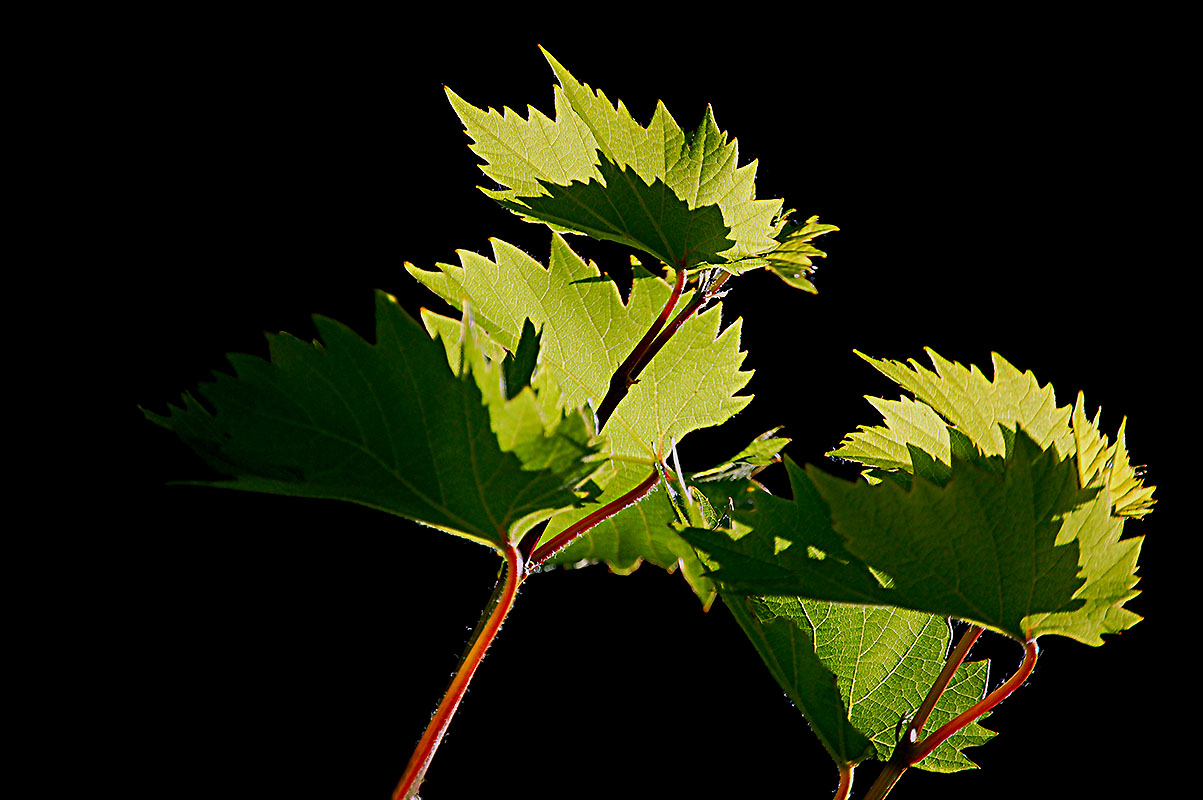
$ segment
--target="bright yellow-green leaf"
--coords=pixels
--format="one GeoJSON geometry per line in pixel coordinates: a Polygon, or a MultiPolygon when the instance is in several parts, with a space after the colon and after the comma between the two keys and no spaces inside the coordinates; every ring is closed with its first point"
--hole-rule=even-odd
{"type": "Polygon", "coordinates": [[[500,113],[476,108],[448,89],[449,100],[473,141],[472,150],[483,159],[482,171],[504,188],[482,190],[505,207],[531,221],[544,222],[557,231],[580,233],[633,246],[672,266],[696,267],[713,263],[735,272],[768,265],[791,284],[813,292],[813,286],[802,275],[812,271],[811,257],[824,255],[810,243],[815,237],[837,229],[810,219],[803,225],[786,230],[781,201],[755,199],[756,162],[738,167],[738,145],[719,129],[709,107],[696,131],[687,134],[660,103],[647,127],[638,124],[621,102],[614,104],[602,93],[576,80],[555,58],[543,51],[561,84],[554,89],[555,119],[531,108],[526,119],[508,109],[500,113]]]}
{"type": "MultiPolygon", "coordinates": [[[[636,265],[631,295],[624,304],[614,283],[573,253],[559,235],[553,235],[549,267],[545,267],[518,249],[494,239],[494,259],[461,250],[459,266],[439,264],[437,273],[406,265],[412,275],[458,309],[469,305],[474,321],[499,347],[516,348],[526,318],[541,332],[541,347],[535,381],[545,414],[599,404],[606,393],[611,376],[660,313],[672,290],[668,283],[636,265]]],[[[738,394],[752,375],[739,369],[745,355],[739,349],[740,320],[720,331],[721,303],[688,320],[648,365],[606,423],[604,453],[609,459],[594,478],[605,490],[596,500],[603,504],[626,493],[648,476],[658,458],[696,429],[722,424],[752,399],[738,394]]],[[[630,571],[644,558],[667,568],[686,558],[685,573],[704,596],[708,590],[691,551],[668,526],[666,518],[643,547],[616,544],[617,522],[600,525],[595,534],[597,549],[583,541],[567,559],[604,558],[615,570],[630,571]]],[[[590,511],[591,507],[563,514],[551,521],[543,537],[546,541],[590,511]]],[[[427,313],[427,326],[434,331],[454,323],[427,313]]]]}

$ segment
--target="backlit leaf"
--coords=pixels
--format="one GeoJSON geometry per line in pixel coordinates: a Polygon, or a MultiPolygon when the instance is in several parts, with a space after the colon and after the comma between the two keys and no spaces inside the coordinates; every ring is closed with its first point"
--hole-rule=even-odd
{"type": "Polygon", "coordinates": [[[737,272],[769,265],[793,285],[813,291],[808,281],[795,279],[813,266],[808,257],[824,255],[810,244],[814,237],[838,229],[809,219],[805,225],[785,231],[781,201],[755,199],[756,161],[738,167],[738,145],[717,127],[712,110],[708,108],[699,127],[687,135],[660,102],[646,128],[635,121],[622,102],[614,104],[601,92],[577,81],[557,60],[543,51],[561,84],[554,90],[555,120],[531,108],[526,119],[508,109],[500,113],[476,108],[448,89],[449,100],[473,141],[472,150],[484,160],[481,170],[503,188],[483,190],[493,199],[528,220],[544,222],[557,231],[581,233],[637,247],[669,265],[689,268],[712,263],[737,272]]]}
{"type": "Polygon", "coordinates": [[[863,427],[833,453],[871,468],[880,485],[846,483],[812,468],[805,473],[789,464],[794,500],[759,499],[755,511],[736,516],[754,532],[734,539],[714,532],[688,531],[685,538],[705,549],[723,568],[714,576],[731,588],[751,594],[788,593],[840,602],[894,605],[975,621],[1020,639],[1055,632],[1097,646],[1103,634],[1124,630],[1140,618],[1122,607],[1133,595],[1140,538],[1122,539],[1122,518],[1147,513],[1152,495],[1129,465],[1122,439],[1112,446],[1086,418],[1080,396],[1076,409],[1057,407],[1052,389],[996,357],[993,381],[929,352],[938,371],[866,359],[914,393],[920,402],[870,399],[885,417],[885,427],[863,427]],[[890,588],[876,587],[865,577],[873,572],[889,577],[890,588]],[[803,545],[781,551],[773,544],[783,540],[803,545]]]}

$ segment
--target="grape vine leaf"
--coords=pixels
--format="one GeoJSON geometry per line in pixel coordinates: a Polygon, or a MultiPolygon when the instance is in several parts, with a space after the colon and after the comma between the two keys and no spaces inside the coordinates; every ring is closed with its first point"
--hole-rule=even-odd
{"type": "MultiPolygon", "coordinates": [[[[494,259],[460,250],[461,266],[438,264],[438,271],[426,271],[407,263],[409,273],[457,309],[469,304],[476,324],[491,340],[508,350],[515,347],[527,317],[542,335],[538,368],[534,380],[546,415],[598,404],[608,389],[610,378],[661,311],[672,290],[668,283],[636,265],[629,299],[624,303],[614,283],[602,276],[598,267],[574,254],[559,234],[554,234],[547,268],[506,242],[492,239],[494,259]]],[[[721,302],[690,318],[651,362],[606,423],[604,455],[609,459],[594,477],[605,490],[596,502],[605,503],[624,494],[643,480],[672,442],[680,442],[693,430],[721,424],[747,405],[752,396],[738,395],[753,373],[739,370],[745,355],[739,350],[740,319],[720,331],[721,302]]],[[[544,542],[589,512],[587,508],[557,516],[544,532],[544,542]]],[[[432,331],[448,324],[433,313],[424,316],[432,331]]],[[[667,552],[682,549],[672,538],[667,552]]],[[[692,294],[687,292],[680,301],[684,305],[692,294]]],[[[677,537],[670,529],[662,537],[677,537]]]]}
{"type": "Polygon", "coordinates": [[[1045,615],[1031,621],[1037,629],[1069,636],[1095,646],[1102,644],[1101,634],[1119,632],[1138,622],[1140,617],[1122,606],[1135,595],[1136,565],[1143,537],[1122,538],[1124,518],[1141,518],[1152,509],[1154,487],[1145,485],[1129,460],[1125,441],[1126,417],[1121,423],[1114,445],[1100,431],[1100,408],[1092,421],[1086,417],[1084,396],[1080,392],[1073,408],[1057,405],[1052,385],[1041,385],[1030,371],[1022,373],[997,354],[992,354],[994,378],[988,382],[978,370],[945,360],[928,349],[935,371],[927,370],[912,359],[907,364],[861,357],[915,395],[918,403],[904,398],[897,401],[867,398],[884,415],[885,427],[861,427],[829,455],[858,461],[867,467],[944,474],[953,440],[949,431],[968,431],[978,447],[988,454],[1002,453],[1003,442],[993,434],[999,425],[1037,431],[1041,446],[1053,446],[1060,457],[1075,457],[1080,487],[1099,491],[1097,498],[1066,517],[1058,542],[1079,541],[1081,576],[1087,582],[1075,597],[1086,604],[1076,611],[1045,615]]]}
{"type": "MultiPolygon", "coordinates": [[[[540,367],[535,379],[541,402],[570,410],[599,403],[608,389],[610,378],[661,311],[672,290],[668,283],[636,265],[630,296],[625,303],[612,280],[603,277],[596,264],[580,259],[558,234],[554,234],[547,268],[512,245],[493,239],[493,260],[469,251],[459,251],[460,266],[439,263],[435,272],[405,264],[410,274],[458,310],[470,305],[476,326],[507,351],[516,348],[526,318],[541,332],[540,367]]],[[[737,319],[720,332],[721,302],[688,320],[646,368],[606,425],[611,457],[652,464],[657,451],[665,453],[671,441],[681,442],[690,431],[721,424],[746,406],[752,397],[738,394],[753,373],[739,370],[745,355],[739,350],[742,321],[737,319]]],[[[680,300],[682,307],[692,295],[687,291],[680,300]]],[[[423,315],[430,321],[439,315],[423,315]]]]}
{"type": "Polygon", "coordinates": [[[687,136],[661,102],[647,127],[639,125],[620,101],[614,106],[605,95],[578,81],[544,49],[545,56],[561,84],[554,89],[555,120],[530,107],[527,120],[507,108],[502,112],[478,109],[448,89],[449,100],[473,141],[471,149],[485,161],[481,170],[503,188],[481,190],[503,206],[530,221],[544,222],[557,231],[581,233],[633,246],[672,266],[696,267],[703,264],[742,265],[740,270],[769,264],[761,257],[779,250],[776,264],[793,274],[813,266],[806,256],[823,256],[808,241],[836,227],[809,223],[782,240],[786,223],[781,201],[755,199],[756,161],[738,167],[738,145],[719,130],[709,107],[698,129],[687,136]]]}
{"type": "Polygon", "coordinates": [[[1077,412],[1056,405],[1053,390],[995,356],[994,381],[929,352],[938,373],[893,362],[872,362],[923,402],[870,400],[882,411],[886,427],[862,428],[832,454],[864,463],[882,484],[846,483],[816,470],[791,469],[793,522],[778,508],[748,524],[759,529],[737,541],[707,532],[686,531],[691,544],[725,550],[716,579],[735,581],[741,591],[754,594],[791,593],[835,601],[895,605],[976,621],[1020,639],[1055,632],[1096,646],[1104,635],[1128,628],[1140,618],[1121,606],[1132,597],[1140,538],[1121,539],[1122,517],[1145,514],[1153,499],[1129,464],[1122,437],[1111,446],[1086,419],[1080,396],[1077,412]],[[870,566],[891,577],[890,588],[875,588],[866,577],[870,566]],[[772,543],[781,539],[805,546],[774,553],[772,543]]]}
{"type": "Polygon", "coordinates": [[[270,362],[244,353],[228,356],[235,375],[220,374],[197,390],[213,411],[189,393],[164,416],[143,409],[148,419],[178,435],[227,480],[196,482],[211,486],[284,495],[346,500],[385,511],[500,549],[541,520],[584,501],[574,490],[597,466],[591,459],[601,446],[593,438],[590,420],[579,414],[543,415],[535,392],[528,386],[507,397],[500,364],[488,361],[465,324],[460,370],[449,371],[444,346],[430,339],[389,294],[376,293],[376,342],[369,343],[343,324],[320,316],[313,318],[322,342],[307,343],[285,333],[269,336],[270,362]]]}
{"type": "Polygon", "coordinates": [[[889,480],[876,485],[843,481],[812,468],[804,472],[787,459],[794,500],[763,497],[754,510],[736,516],[754,531],[734,541],[723,533],[690,528],[682,534],[721,565],[712,576],[724,588],[755,595],[786,594],[836,602],[895,606],[968,620],[1025,640],[1024,618],[1033,613],[1064,610],[1082,605],[1069,599],[1082,583],[1077,576],[1078,547],[1075,541],[1056,545],[1059,518],[1083,500],[1070,465],[1039,449],[1020,430],[1006,460],[996,457],[982,464],[953,459],[952,476],[944,487],[916,477],[907,488],[889,480]],[[888,587],[878,583],[873,569],[890,577],[888,587]]]}
{"type": "Polygon", "coordinates": [[[1142,617],[1124,607],[1126,602],[1136,596],[1138,558],[1143,541],[1141,536],[1122,538],[1125,519],[1143,517],[1152,509],[1154,487],[1145,485],[1130,463],[1124,438],[1126,419],[1121,423],[1115,444],[1110,444],[1099,428],[1100,408],[1092,421],[1086,418],[1084,394],[1079,393],[1073,410],[1072,425],[1075,438],[1080,484],[1100,491],[1099,499],[1071,515],[1066,521],[1060,540],[1076,539],[1081,549],[1081,576],[1087,581],[1074,597],[1085,604],[1076,611],[1039,615],[1028,622],[1042,631],[1063,635],[1093,646],[1102,645],[1102,634],[1119,632],[1135,625],[1142,617]]]}
{"type": "Polygon", "coordinates": [[[1076,452],[1070,424],[1070,407],[1057,407],[1052,385],[1041,386],[1031,371],[1022,373],[997,354],[992,354],[994,378],[988,381],[975,365],[967,369],[944,359],[928,347],[935,371],[927,370],[912,359],[907,363],[874,359],[857,351],[858,355],[914,395],[918,403],[904,398],[898,401],[867,398],[885,417],[886,427],[862,426],[827,455],[857,461],[867,466],[913,471],[910,448],[915,447],[946,466],[950,463],[949,425],[963,434],[986,456],[1004,455],[1006,446],[1003,428],[1021,427],[1043,449],[1053,445],[1061,458],[1076,452]]]}
{"type": "MultiPolygon", "coordinates": [[[[817,291],[814,285],[809,279],[814,270],[813,257],[826,258],[826,253],[813,246],[813,241],[817,236],[840,230],[836,226],[828,224],[819,224],[817,216],[812,216],[799,225],[788,221],[776,238],[780,242],[779,246],[765,253],[763,259],[768,270],[793,287],[812,293],[817,291]]],[[[785,214],[782,218],[787,218],[792,211],[785,214]]]]}

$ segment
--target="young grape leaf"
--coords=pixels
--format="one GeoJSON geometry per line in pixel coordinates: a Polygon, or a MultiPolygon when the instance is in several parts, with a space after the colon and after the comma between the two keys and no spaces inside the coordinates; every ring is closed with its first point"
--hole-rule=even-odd
{"type": "Polygon", "coordinates": [[[698,130],[687,136],[660,102],[647,128],[637,123],[621,102],[614,106],[603,93],[577,81],[560,63],[543,51],[561,84],[555,88],[555,120],[531,108],[526,120],[507,108],[501,113],[476,108],[448,89],[449,100],[473,141],[472,150],[485,161],[481,170],[504,188],[482,191],[523,218],[546,223],[561,232],[576,232],[633,246],[672,266],[693,267],[707,263],[742,269],[768,265],[767,253],[779,252],[775,264],[797,273],[812,266],[807,256],[823,256],[808,241],[836,227],[808,223],[783,242],[785,222],[780,200],[755,200],[756,161],[738,168],[738,145],[719,130],[709,107],[698,130]]]}
{"type": "MultiPolygon", "coordinates": [[[[540,370],[535,379],[542,400],[569,409],[598,403],[605,394],[611,377],[661,311],[672,289],[667,282],[636,266],[629,300],[624,304],[614,283],[574,253],[559,235],[553,235],[548,268],[502,240],[492,240],[494,260],[466,251],[459,251],[461,265],[437,264],[438,271],[425,271],[407,263],[408,272],[458,310],[468,301],[476,324],[494,341],[509,351],[516,347],[526,318],[541,332],[540,370]]],[[[611,441],[610,456],[652,464],[656,451],[665,452],[671,441],[680,442],[691,431],[723,423],[750,402],[752,396],[737,396],[753,374],[739,369],[745,355],[739,349],[741,321],[737,320],[720,332],[721,302],[687,321],[645,369],[605,426],[611,441]]],[[[692,295],[688,291],[681,299],[682,307],[692,295]]]]}
{"type": "Polygon", "coordinates": [[[1003,429],[1021,428],[1043,449],[1053,446],[1062,459],[1076,452],[1070,424],[1070,407],[1057,407],[1052,385],[1041,386],[1032,372],[1021,373],[997,354],[992,354],[994,378],[988,381],[975,365],[967,369],[956,362],[948,362],[928,347],[927,352],[937,370],[933,372],[922,367],[912,358],[909,370],[903,362],[874,359],[858,352],[859,356],[913,394],[919,403],[868,398],[886,418],[887,428],[862,426],[828,455],[859,461],[867,466],[909,469],[908,446],[915,445],[939,462],[949,464],[950,443],[946,428],[951,425],[963,434],[986,456],[1002,456],[1007,449],[1003,429]],[[874,456],[874,450],[884,448],[882,455],[874,456]]]}
{"type": "Polygon", "coordinates": [[[975,445],[988,454],[1002,453],[1000,437],[992,435],[999,425],[1038,431],[1041,445],[1054,447],[1060,457],[1075,457],[1080,487],[1099,491],[1098,497],[1066,516],[1058,542],[1077,541],[1080,548],[1080,575],[1086,582],[1074,598],[1086,603],[1076,611],[1044,615],[1032,621],[1037,630],[1069,636],[1094,646],[1102,643],[1101,634],[1119,632],[1138,622],[1140,617],[1122,606],[1135,595],[1136,568],[1142,537],[1122,538],[1123,518],[1140,518],[1152,510],[1154,486],[1145,486],[1129,460],[1124,439],[1127,419],[1122,421],[1114,445],[1099,430],[1099,412],[1092,421],[1086,418],[1084,397],[1080,392],[1074,408],[1057,406],[1052,386],[1040,384],[1031,372],[1022,373],[997,354],[993,354],[994,376],[989,382],[975,368],[967,369],[927,351],[937,371],[931,372],[911,360],[909,369],[902,362],[863,358],[916,395],[919,401],[867,398],[884,415],[885,427],[862,426],[829,455],[858,461],[867,467],[912,472],[921,464],[948,464],[951,445],[950,429],[969,433],[975,445]],[[912,456],[922,457],[912,464],[912,456]]]}
{"type": "MultiPolygon", "coordinates": [[[[630,298],[624,304],[613,282],[603,277],[595,264],[585,262],[555,233],[547,268],[513,246],[493,239],[494,260],[460,250],[461,266],[439,264],[437,273],[406,265],[412,275],[457,309],[470,304],[475,322],[494,342],[507,349],[515,349],[526,317],[542,332],[539,368],[534,380],[546,415],[599,403],[606,393],[611,376],[660,313],[672,290],[668,283],[636,265],[630,298]]],[[[740,320],[720,332],[721,304],[689,319],[649,364],[607,422],[605,454],[609,459],[594,479],[606,488],[596,502],[605,503],[626,493],[646,478],[659,456],[694,430],[720,424],[742,409],[752,397],[737,395],[752,375],[739,369],[745,355],[739,350],[740,320]]],[[[556,517],[549,525],[542,540],[546,541],[589,512],[584,509],[556,517]]],[[[428,326],[448,325],[429,313],[428,326]]]]}
{"type": "Polygon", "coordinates": [[[1073,412],[1072,422],[1078,459],[1080,482],[1083,486],[1105,485],[1113,514],[1120,517],[1141,518],[1151,510],[1156,501],[1151,499],[1156,487],[1144,485],[1138,470],[1131,466],[1126,447],[1125,435],[1127,419],[1121,421],[1115,444],[1111,445],[1108,440],[1100,431],[1101,408],[1097,409],[1094,420],[1086,419],[1084,394],[1079,393],[1073,412]]]}
{"type": "Polygon", "coordinates": [[[320,316],[314,318],[322,342],[307,343],[287,334],[269,336],[271,361],[241,354],[228,356],[236,375],[218,374],[198,391],[213,411],[189,394],[165,416],[143,411],[150,420],[176,433],[213,467],[232,479],[197,483],[232,489],[350,501],[408,518],[501,549],[537,522],[583,501],[572,488],[597,466],[588,460],[600,447],[592,442],[590,422],[579,414],[541,415],[537,395],[528,386],[507,399],[499,365],[488,362],[471,335],[462,338],[463,366],[457,373],[448,369],[443,345],[431,340],[388,294],[376,293],[376,341],[372,345],[342,324],[320,316]]]}
{"type": "Polygon", "coordinates": [[[691,474],[689,478],[691,483],[738,483],[741,490],[751,488],[743,483],[768,466],[781,461],[781,451],[792,440],[775,435],[781,430],[780,426],[760,435],[736,454],[719,465],[691,474]]]}
{"type": "Polygon", "coordinates": [[[825,258],[827,254],[816,248],[812,243],[817,236],[840,230],[836,226],[828,224],[819,224],[817,216],[813,216],[801,224],[787,223],[776,237],[780,243],[778,247],[765,253],[763,259],[768,269],[792,287],[813,293],[817,291],[809,276],[814,270],[813,257],[825,258]]]}
{"type": "Polygon", "coordinates": [[[545,565],[577,568],[604,562],[613,573],[627,575],[639,568],[645,561],[671,572],[678,569],[706,609],[710,607],[717,593],[693,549],[672,528],[673,515],[671,506],[663,487],[657,487],[651,494],[594,527],[547,561],[545,565]]]}
{"type": "Polygon", "coordinates": [[[833,760],[839,765],[854,765],[875,756],[874,744],[849,719],[846,700],[836,677],[816,654],[812,637],[808,638],[806,630],[789,619],[775,616],[757,599],[723,592],[724,602],[778,683],[795,706],[802,714],[833,760]]]}
{"type": "Polygon", "coordinates": [[[521,203],[499,200],[501,205],[524,216],[546,223],[557,230],[586,234],[596,239],[613,241],[643,250],[668,264],[689,267],[720,260],[719,253],[730,250],[734,244],[718,206],[691,207],[658,178],[650,186],[604,158],[596,168],[600,179],[592,179],[587,183],[574,181],[568,187],[543,183],[546,195],[524,198],[521,203]]]}
{"type": "Polygon", "coordinates": [[[995,380],[932,355],[938,374],[888,361],[874,365],[914,392],[922,402],[870,400],[885,416],[886,427],[862,428],[832,454],[872,467],[883,485],[849,484],[814,470],[791,469],[793,521],[769,503],[757,522],[743,520],[757,530],[737,541],[707,532],[686,531],[685,538],[709,551],[724,568],[714,577],[735,582],[740,591],[757,594],[790,593],[836,601],[897,605],[976,621],[1019,638],[1057,632],[1097,646],[1102,634],[1127,629],[1140,618],[1121,607],[1132,597],[1140,538],[1121,539],[1123,517],[1147,513],[1153,488],[1145,488],[1129,465],[1122,440],[1111,446],[1086,419],[1081,398],[1071,420],[1070,407],[1057,407],[1052,390],[995,356],[995,380]],[[893,581],[889,589],[877,589],[865,578],[870,566],[893,581]],[[782,540],[805,546],[777,552],[772,544],[782,540]]]}

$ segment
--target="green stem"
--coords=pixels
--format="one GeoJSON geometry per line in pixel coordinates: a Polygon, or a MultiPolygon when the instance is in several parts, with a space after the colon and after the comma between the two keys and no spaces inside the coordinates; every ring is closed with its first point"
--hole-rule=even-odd
{"type": "Polygon", "coordinates": [[[516,546],[510,543],[505,550],[505,576],[498,584],[469,643],[449,687],[412,755],[393,794],[393,800],[416,800],[418,789],[453,716],[457,709],[475,672],[513,604],[519,587],[525,575],[521,556],[516,546]]]}

